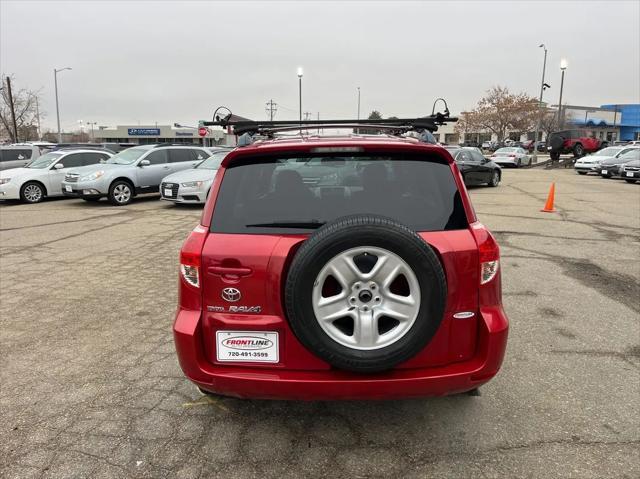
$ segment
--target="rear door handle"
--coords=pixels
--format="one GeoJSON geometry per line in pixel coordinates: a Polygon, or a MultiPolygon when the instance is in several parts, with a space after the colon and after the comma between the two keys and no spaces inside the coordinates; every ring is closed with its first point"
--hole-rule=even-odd
{"type": "Polygon", "coordinates": [[[212,266],[207,269],[208,273],[216,276],[220,276],[230,278],[239,278],[245,276],[249,276],[252,272],[252,268],[242,267],[232,267],[212,266]]]}

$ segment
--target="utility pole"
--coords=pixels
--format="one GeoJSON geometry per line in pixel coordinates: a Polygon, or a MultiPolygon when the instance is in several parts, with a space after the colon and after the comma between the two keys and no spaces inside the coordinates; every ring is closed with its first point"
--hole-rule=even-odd
{"type": "Polygon", "coordinates": [[[312,112],[307,112],[309,111],[305,112],[304,113],[304,120],[306,121],[311,119],[312,117],[312,112]]]}
{"type": "Polygon", "coordinates": [[[67,70],[71,70],[70,66],[60,69],[54,69],[54,80],[55,90],[56,108],[57,124],[58,142],[61,143],[62,141],[62,135],[60,127],[59,101],[58,98],[57,75],[60,72],[67,70]]]}
{"type": "Polygon", "coordinates": [[[266,103],[266,109],[265,109],[269,116],[271,122],[272,121],[273,121],[275,114],[277,111],[277,103],[276,103],[271,99],[270,101],[266,103]]]}
{"type": "Polygon", "coordinates": [[[7,85],[7,89],[9,104],[11,110],[12,122],[14,134],[14,139],[15,143],[19,143],[18,135],[16,119],[15,115],[15,111],[12,93],[11,84],[11,80],[8,75],[6,78],[7,85]]]}
{"type": "Polygon", "coordinates": [[[38,140],[42,140],[41,131],[40,117],[39,108],[39,100],[37,94],[35,98],[36,102],[36,108],[37,128],[37,134],[38,140]]]}

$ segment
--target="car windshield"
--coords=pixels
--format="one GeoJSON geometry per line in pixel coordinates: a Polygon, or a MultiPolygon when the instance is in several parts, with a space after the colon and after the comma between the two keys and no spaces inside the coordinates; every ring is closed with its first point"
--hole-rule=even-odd
{"type": "Polygon", "coordinates": [[[148,149],[136,148],[130,148],[125,150],[124,150],[110,158],[106,163],[124,165],[128,165],[133,163],[145,153],[149,150],[148,149]]]}
{"type": "Polygon", "coordinates": [[[219,168],[222,161],[227,155],[228,153],[227,151],[218,152],[213,154],[208,158],[199,163],[195,168],[202,169],[216,170],[219,168]]]}
{"type": "Polygon", "coordinates": [[[437,154],[396,153],[392,156],[365,154],[348,157],[336,155],[283,157],[253,157],[240,163],[233,163],[226,169],[217,199],[211,225],[211,232],[228,233],[261,234],[305,233],[339,217],[352,214],[376,214],[392,218],[418,231],[434,231],[467,228],[467,220],[458,190],[449,164],[437,154]]]}
{"type": "Polygon", "coordinates": [[[506,153],[512,153],[517,151],[517,148],[501,148],[495,152],[497,153],[495,154],[506,153]]]}
{"type": "Polygon", "coordinates": [[[49,166],[63,155],[63,153],[57,152],[51,152],[39,157],[31,162],[26,166],[27,168],[42,169],[49,167],[49,166]]]}
{"type": "Polygon", "coordinates": [[[613,156],[623,150],[620,148],[612,147],[608,147],[593,153],[593,156],[613,156]]]}

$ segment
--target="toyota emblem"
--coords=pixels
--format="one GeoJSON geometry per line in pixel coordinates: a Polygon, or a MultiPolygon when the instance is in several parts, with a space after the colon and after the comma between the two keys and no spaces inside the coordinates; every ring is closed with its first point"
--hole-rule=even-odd
{"type": "Polygon", "coordinates": [[[238,289],[229,287],[228,288],[224,288],[221,295],[223,299],[229,302],[235,302],[239,301],[241,297],[241,293],[238,289]]]}

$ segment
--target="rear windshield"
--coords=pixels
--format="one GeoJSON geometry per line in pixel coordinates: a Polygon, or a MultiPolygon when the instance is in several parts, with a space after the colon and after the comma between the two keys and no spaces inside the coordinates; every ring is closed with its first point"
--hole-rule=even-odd
{"type": "Polygon", "coordinates": [[[369,213],[389,217],[417,231],[435,231],[467,228],[467,222],[460,196],[449,165],[438,156],[428,157],[403,154],[391,156],[385,155],[270,157],[251,158],[250,162],[233,165],[226,169],[214,210],[211,226],[211,232],[255,234],[305,233],[337,218],[347,215],[369,213]]]}

